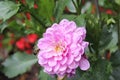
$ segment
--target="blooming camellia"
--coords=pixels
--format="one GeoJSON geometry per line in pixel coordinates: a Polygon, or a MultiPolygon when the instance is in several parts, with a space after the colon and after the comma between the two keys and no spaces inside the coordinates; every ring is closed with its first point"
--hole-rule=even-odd
{"type": "Polygon", "coordinates": [[[53,75],[55,74],[62,77],[66,75],[69,76],[74,75],[77,67],[80,67],[81,70],[87,70],[90,66],[89,61],[85,58],[84,49],[88,46],[88,42],[82,41],[85,39],[86,35],[86,31],[85,27],[77,27],[75,23],[76,22],[70,21],[66,20],[68,19],[64,19],[58,24],[54,24],[49,28],[46,31],[43,35],[43,38],[39,39],[38,43],[37,45],[40,50],[37,56],[38,57],[38,61],[41,66],[44,67],[44,71],[51,75],[53,75]]]}

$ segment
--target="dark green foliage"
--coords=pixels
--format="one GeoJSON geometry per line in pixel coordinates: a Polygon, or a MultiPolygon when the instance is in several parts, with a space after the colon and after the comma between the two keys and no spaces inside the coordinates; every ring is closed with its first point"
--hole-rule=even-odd
{"type": "MultiPolygon", "coordinates": [[[[19,39],[21,37],[23,37],[28,34],[35,33],[39,35],[39,37],[42,37],[43,33],[49,27],[54,23],[58,23],[63,19],[67,19],[71,21],[75,21],[78,27],[84,26],[87,30],[86,37],[85,41],[89,41],[89,46],[86,50],[86,54],[88,59],[90,62],[90,69],[86,71],[82,71],[78,68],[76,71],[76,75],[70,78],[65,79],[68,80],[120,80],[120,48],[118,47],[120,44],[119,37],[120,29],[119,31],[120,23],[120,0],[98,0],[98,4],[94,3],[95,0],[92,1],[88,0],[39,0],[26,0],[25,4],[22,3],[21,0],[15,1],[17,0],[3,0],[1,1],[0,2],[0,33],[5,36],[4,40],[0,40],[0,43],[5,44],[3,48],[4,48],[8,51],[7,55],[9,56],[6,58],[0,56],[0,60],[2,63],[2,65],[0,65],[0,71],[10,78],[16,77],[17,75],[22,74],[28,71],[31,67],[31,66],[37,62],[37,58],[33,55],[28,55],[23,52],[20,52],[15,46],[16,44],[9,46],[10,36],[7,36],[11,33],[15,33],[16,37],[12,37],[15,41],[19,39]],[[38,8],[34,8],[34,4],[36,4],[38,8]],[[70,5],[74,7],[68,7],[69,6],[71,2],[73,4],[70,5]],[[75,12],[70,11],[74,8],[75,12]],[[26,15],[27,12],[30,15],[26,15]],[[13,51],[11,55],[10,51],[13,51]],[[75,2],[75,4],[73,3],[72,2],[75,2]],[[87,9],[84,8],[86,7],[87,9]]],[[[46,73],[44,73],[42,69],[38,75],[38,76],[40,80],[56,80],[57,77],[55,75],[52,77],[46,73]]]]}

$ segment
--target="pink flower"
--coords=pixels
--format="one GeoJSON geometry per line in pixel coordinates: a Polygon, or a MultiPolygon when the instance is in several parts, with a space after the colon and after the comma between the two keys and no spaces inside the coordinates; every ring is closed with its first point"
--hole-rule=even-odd
{"type": "Polygon", "coordinates": [[[67,19],[63,19],[59,24],[54,24],[49,28],[46,31],[43,35],[43,38],[39,39],[38,43],[37,45],[40,50],[37,56],[38,58],[38,62],[43,68],[44,66],[44,71],[51,75],[53,75],[55,74],[62,77],[66,75],[69,76],[75,74],[76,68],[79,67],[80,67],[81,70],[87,70],[90,66],[89,62],[84,56],[84,49],[88,46],[88,42],[82,41],[85,39],[86,35],[86,31],[85,27],[77,27],[75,23],[76,22],[65,20],[67,19]]]}

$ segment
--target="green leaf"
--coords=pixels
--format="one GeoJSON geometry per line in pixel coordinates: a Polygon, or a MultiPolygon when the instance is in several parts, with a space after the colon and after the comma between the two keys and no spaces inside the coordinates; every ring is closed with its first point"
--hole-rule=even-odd
{"type": "Polygon", "coordinates": [[[0,33],[2,33],[5,29],[6,28],[8,27],[6,23],[2,23],[1,25],[0,23],[0,33]]]}
{"type": "Polygon", "coordinates": [[[64,19],[73,20],[76,18],[76,15],[65,15],[67,14],[63,15],[60,17],[60,20],[64,19]]]}
{"type": "Polygon", "coordinates": [[[75,21],[78,26],[85,26],[86,22],[85,24],[85,17],[84,19],[85,15],[81,14],[82,15],[77,16],[74,21],[75,21]]]}
{"type": "Polygon", "coordinates": [[[65,14],[61,16],[60,19],[65,19],[72,20],[76,22],[77,26],[85,26],[86,22],[85,24],[85,15],[82,14],[78,16],[74,15],[69,15],[65,14]]]}
{"type": "Polygon", "coordinates": [[[104,26],[101,33],[101,36],[99,44],[100,52],[103,48],[104,49],[108,46],[111,41],[113,37],[112,36],[112,30],[111,32],[108,28],[108,26],[104,26]]]}
{"type": "Polygon", "coordinates": [[[4,74],[10,78],[12,78],[16,76],[25,72],[30,69],[32,65],[36,63],[37,59],[34,55],[28,55],[24,53],[16,52],[18,53],[13,53],[15,54],[11,56],[5,60],[6,61],[1,64],[4,66],[4,67],[2,71],[4,74]]]}
{"type": "Polygon", "coordinates": [[[120,51],[119,50],[117,51],[111,55],[111,61],[113,66],[120,66],[120,51]]]}
{"type": "Polygon", "coordinates": [[[56,19],[56,23],[57,22],[59,21],[61,16],[62,16],[63,12],[63,11],[69,0],[58,0],[58,1],[55,8],[54,15],[56,19]]]}
{"type": "Polygon", "coordinates": [[[40,18],[45,19],[43,21],[47,20],[45,21],[50,22],[52,23],[52,19],[51,18],[53,17],[54,7],[54,0],[39,0],[39,2],[37,3],[41,3],[37,5],[39,6],[39,12],[40,18]]]}
{"type": "Polygon", "coordinates": [[[42,80],[56,80],[55,77],[51,76],[44,72],[42,71],[44,70],[41,70],[39,75],[39,79],[42,80]]]}
{"type": "Polygon", "coordinates": [[[26,0],[27,5],[28,3],[29,8],[33,8],[34,6],[34,0],[26,0]]]}
{"type": "Polygon", "coordinates": [[[8,19],[17,13],[17,12],[19,8],[19,4],[16,4],[11,1],[0,1],[0,19],[4,19],[2,20],[4,21],[8,19]]]}
{"type": "Polygon", "coordinates": [[[97,80],[95,79],[100,80],[108,80],[110,72],[108,71],[111,70],[111,69],[108,70],[109,62],[105,60],[100,59],[100,60],[95,61],[97,62],[91,63],[91,67],[89,71],[83,73],[83,71],[81,75],[80,73],[81,77],[81,78],[77,80],[97,80]]]}
{"type": "Polygon", "coordinates": [[[120,80],[120,66],[116,68],[115,68],[112,73],[112,75],[113,79],[111,80],[120,80]]]}
{"type": "Polygon", "coordinates": [[[106,47],[106,49],[110,49],[110,52],[115,52],[116,51],[118,47],[117,46],[118,40],[118,36],[116,31],[117,30],[112,28],[112,38],[110,42],[106,47]]]}
{"type": "Polygon", "coordinates": [[[104,6],[105,2],[105,0],[98,0],[98,2],[100,6],[104,6]]]}
{"type": "MultiPolygon", "coordinates": [[[[67,5],[68,8],[70,12],[76,12],[76,9],[73,3],[72,4],[72,0],[70,0],[67,5]]],[[[77,4],[77,0],[74,0],[75,4],[77,4]]]]}
{"type": "Polygon", "coordinates": [[[79,68],[78,70],[77,68],[76,73],[73,77],[68,77],[67,80],[80,80],[81,76],[80,71],[79,73],[79,68]]]}
{"type": "Polygon", "coordinates": [[[112,23],[116,23],[114,19],[112,18],[111,18],[107,20],[107,25],[111,24],[112,23]]]}
{"type": "Polygon", "coordinates": [[[115,0],[115,1],[119,6],[120,4],[120,0],[115,0]]]}

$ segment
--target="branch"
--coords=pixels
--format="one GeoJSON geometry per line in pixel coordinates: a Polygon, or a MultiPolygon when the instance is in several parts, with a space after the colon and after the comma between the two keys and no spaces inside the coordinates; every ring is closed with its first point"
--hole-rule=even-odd
{"type": "Polygon", "coordinates": [[[72,0],[72,4],[73,3],[78,15],[80,14],[79,9],[79,7],[75,4],[74,0],[72,0]]]}
{"type": "Polygon", "coordinates": [[[99,8],[98,0],[94,0],[96,8],[96,11],[98,19],[102,18],[101,17],[101,16],[99,8]]]}
{"type": "Polygon", "coordinates": [[[37,23],[39,23],[45,28],[47,28],[43,22],[39,19],[32,13],[31,12],[32,17],[37,21],[39,22],[37,23]]]}
{"type": "Polygon", "coordinates": [[[120,19],[118,17],[118,47],[120,51],[120,19]]]}

